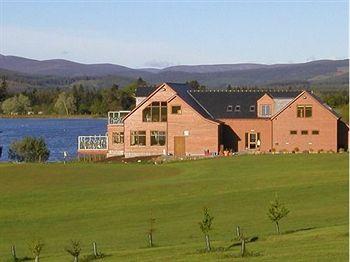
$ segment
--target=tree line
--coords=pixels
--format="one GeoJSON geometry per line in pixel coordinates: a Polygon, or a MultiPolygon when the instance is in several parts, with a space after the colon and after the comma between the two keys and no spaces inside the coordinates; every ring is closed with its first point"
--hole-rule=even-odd
{"type": "Polygon", "coordinates": [[[92,88],[87,88],[82,85],[74,85],[70,88],[60,89],[62,88],[35,89],[30,89],[17,93],[10,93],[8,89],[8,84],[5,78],[3,78],[0,85],[0,113],[12,115],[37,114],[49,115],[53,114],[66,115],[94,115],[105,116],[108,111],[129,110],[133,108],[135,104],[135,91],[137,87],[147,85],[147,83],[141,78],[124,87],[120,87],[115,83],[111,87],[98,89],[92,88]]]}

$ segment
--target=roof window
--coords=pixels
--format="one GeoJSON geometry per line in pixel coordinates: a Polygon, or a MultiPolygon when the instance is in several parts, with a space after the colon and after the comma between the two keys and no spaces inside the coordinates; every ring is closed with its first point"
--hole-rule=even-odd
{"type": "Polygon", "coordinates": [[[240,105],[236,105],[235,108],[234,112],[235,111],[236,112],[240,112],[241,111],[240,108],[241,110],[240,105]]]}
{"type": "Polygon", "coordinates": [[[232,112],[233,110],[233,106],[232,105],[228,105],[227,108],[227,112],[232,112]]]}

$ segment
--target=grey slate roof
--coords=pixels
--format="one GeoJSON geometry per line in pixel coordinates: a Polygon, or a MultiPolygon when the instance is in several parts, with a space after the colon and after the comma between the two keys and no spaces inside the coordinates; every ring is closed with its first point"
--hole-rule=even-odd
{"type": "Polygon", "coordinates": [[[272,98],[288,98],[292,99],[299,95],[302,91],[290,91],[256,90],[233,91],[219,90],[213,90],[201,91],[191,90],[190,93],[202,106],[206,108],[215,119],[236,118],[256,118],[257,116],[256,109],[257,111],[257,100],[261,98],[265,93],[269,94],[272,98]],[[227,112],[227,106],[232,106],[232,112],[227,112]],[[240,110],[235,113],[235,108],[238,104],[240,106],[240,110]],[[255,107],[254,111],[249,110],[251,106],[255,107]]]}
{"type": "Polygon", "coordinates": [[[214,120],[214,119],[194,98],[191,94],[190,91],[193,89],[187,84],[171,83],[167,82],[166,84],[170,86],[178,95],[181,99],[182,99],[194,109],[204,117],[209,119],[214,120]]]}
{"type": "Polygon", "coordinates": [[[150,87],[139,87],[136,89],[135,96],[138,97],[148,97],[151,93],[155,91],[157,87],[153,86],[148,86],[150,87]]]}
{"type": "MultiPolygon", "coordinates": [[[[257,111],[257,100],[261,98],[265,93],[276,99],[282,99],[286,98],[293,99],[299,95],[303,91],[279,90],[245,90],[241,91],[215,90],[193,90],[188,84],[172,83],[167,82],[167,84],[172,87],[177,94],[187,103],[204,117],[213,120],[229,118],[256,118],[257,116],[256,109],[257,111]],[[227,112],[227,106],[232,105],[232,112],[227,112]],[[240,105],[240,111],[235,112],[235,106],[240,105]],[[251,112],[250,107],[255,105],[255,110],[251,112]]],[[[157,87],[141,87],[136,89],[136,97],[148,97],[157,87]]],[[[327,105],[319,98],[310,92],[313,97],[323,105],[333,114],[337,117],[340,117],[334,110],[327,105]]]]}

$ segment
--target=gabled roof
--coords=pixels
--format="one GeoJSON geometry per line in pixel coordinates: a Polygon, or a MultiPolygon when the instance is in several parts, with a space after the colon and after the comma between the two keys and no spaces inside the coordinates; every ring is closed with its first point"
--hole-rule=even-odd
{"type": "Polygon", "coordinates": [[[241,91],[225,90],[209,90],[203,91],[191,90],[190,92],[193,97],[216,119],[237,118],[256,118],[257,116],[256,109],[257,111],[257,101],[265,94],[267,94],[273,98],[285,98],[294,99],[302,91],[262,90],[245,90],[241,91]],[[227,111],[227,106],[232,106],[232,111],[227,111]],[[235,111],[236,106],[240,107],[240,111],[235,111]],[[255,107],[254,111],[250,110],[251,105],[255,107]]]}
{"type": "Polygon", "coordinates": [[[212,120],[214,119],[212,115],[200,104],[197,102],[195,98],[191,95],[190,90],[192,90],[192,89],[188,84],[184,84],[174,83],[167,82],[166,84],[172,88],[182,100],[183,100],[190,106],[200,114],[204,117],[212,120]]]}

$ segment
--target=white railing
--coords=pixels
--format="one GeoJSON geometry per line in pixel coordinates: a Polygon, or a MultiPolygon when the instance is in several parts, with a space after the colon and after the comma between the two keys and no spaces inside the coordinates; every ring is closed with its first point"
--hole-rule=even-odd
{"type": "Polygon", "coordinates": [[[108,136],[96,135],[94,136],[78,136],[78,150],[107,150],[108,148],[108,136]]]}
{"type": "Polygon", "coordinates": [[[108,113],[108,124],[122,124],[123,122],[123,118],[131,111],[111,111],[109,112],[108,113]]]}

